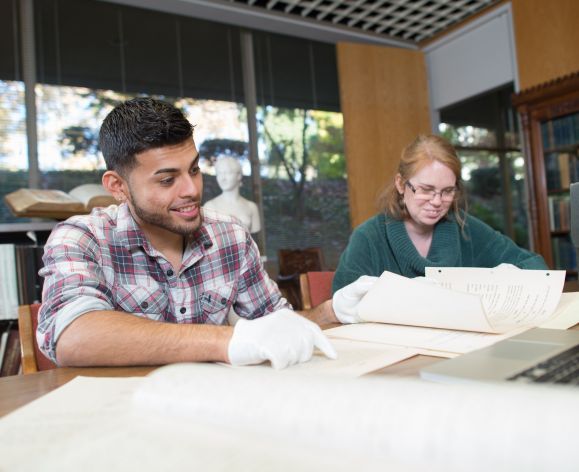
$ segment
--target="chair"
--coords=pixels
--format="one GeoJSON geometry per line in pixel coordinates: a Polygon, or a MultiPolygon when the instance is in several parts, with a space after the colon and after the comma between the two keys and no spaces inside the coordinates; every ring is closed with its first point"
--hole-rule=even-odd
{"type": "Polygon", "coordinates": [[[22,361],[22,373],[27,374],[57,368],[55,364],[43,355],[38,346],[36,339],[36,330],[38,323],[38,312],[41,304],[33,304],[19,306],[18,313],[19,333],[22,361]]]}
{"type": "Polygon", "coordinates": [[[300,274],[312,271],[319,271],[323,270],[323,260],[321,248],[315,248],[297,249],[282,249],[278,250],[279,273],[277,279],[278,285],[282,293],[295,309],[301,309],[300,283],[299,278],[300,274]]]}
{"type": "Polygon", "coordinates": [[[332,284],[334,276],[334,271],[318,271],[316,272],[309,272],[300,274],[300,285],[302,309],[310,309],[319,305],[332,297],[332,284]]]}

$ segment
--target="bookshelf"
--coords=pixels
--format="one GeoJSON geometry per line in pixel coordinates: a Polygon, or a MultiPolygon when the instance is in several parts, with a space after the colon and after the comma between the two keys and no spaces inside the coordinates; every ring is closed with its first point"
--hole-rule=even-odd
{"type": "Polygon", "coordinates": [[[19,305],[27,305],[41,299],[42,278],[38,275],[38,271],[42,264],[41,258],[44,244],[56,222],[37,221],[11,224],[0,224],[0,290],[0,377],[17,374],[20,369],[20,346],[18,332],[17,310],[19,305]]]}
{"type": "Polygon", "coordinates": [[[527,186],[529,194],[529,212],[534,250],[542,255],[550,267],[558,269],[566,269],[568,280],[577,279],[577,254],[570,237],[570,223],[569,190],[570,184],[579,180],[579,72],[572,74],[513,95],[513,103],[521,117],[524,145],[527,167],[527,186]]]}

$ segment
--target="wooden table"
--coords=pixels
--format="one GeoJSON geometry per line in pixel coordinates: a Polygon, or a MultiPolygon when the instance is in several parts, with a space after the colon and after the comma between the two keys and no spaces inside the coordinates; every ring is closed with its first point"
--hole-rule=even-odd
{"type": "Polygon", "coordinates": [[[43,371],[31,374],[11,376],[0,378],[0,416],[4,416],[19,407],[24,405],[61,386],[79,375],[85,376],[104,377],[120,377],[143,376],[152,371],[156,367],[112,367],[108,368],[61,368],[43,371]]]}
{"type": "MultiPolygon", "coordinates": [[[[63,385],[77,376],[116,377],[145,376],[157,367],[102,367],[100,368],[62,368],[25,375],[12,376],[0,378],[0,417],[5,415],[18,408],[63,385]]],[[[422,355],[417,355],[367,375],[393,375],[405,377],[416,377],[422,368],[442,360],[442,358],[422,355]]],[[[576,291],[579,287],[577,281],[571,284],[566,284],[565,291],[576,291]]],[[[579,331],[579,323],[570,329],[579,331]]]]}

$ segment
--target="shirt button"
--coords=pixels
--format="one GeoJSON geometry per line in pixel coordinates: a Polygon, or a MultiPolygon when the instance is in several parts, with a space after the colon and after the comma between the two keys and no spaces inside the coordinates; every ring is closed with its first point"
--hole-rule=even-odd
{"type": "Polygon", "coordinates": [[[185,307],[181,307],[180,309],[180,313],[183,314],[186,312],[186,308],[185,307]]]}
{"type": "Polygon", "coordinates": [[[148,308],[149,305],[148,302],[144,301],[146,302],[142,302],[141,307],[144,309],[148,308]]]}
{"type": "Polygon", "coordinates": [[[223,297],[221,300],[221,304],[224,305],[226,305],[227,301],[226,298],[223,297]]]}
{"type": "Polygon", "coordinates": [[[166,273],[168,277],[169,276],[170,277],[174,275],[174,274],[173,270],[169,269],[166,273]]]}

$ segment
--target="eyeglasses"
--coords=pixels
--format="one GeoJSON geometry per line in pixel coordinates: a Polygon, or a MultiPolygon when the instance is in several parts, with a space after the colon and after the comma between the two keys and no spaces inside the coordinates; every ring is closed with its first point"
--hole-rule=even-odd
{"type": "Polygon", "coordinates": [[[457,191],[457,187],[449,187],[438,191],[434,189],[421,187],[420,186],[416,187],[408,181],[404,184],[414,193],[414,195],[417,200],[429,201],[435,199],[437,195],[440,195],[441,201],[446,202],[451,202],[454,198],[457,191]]]}

